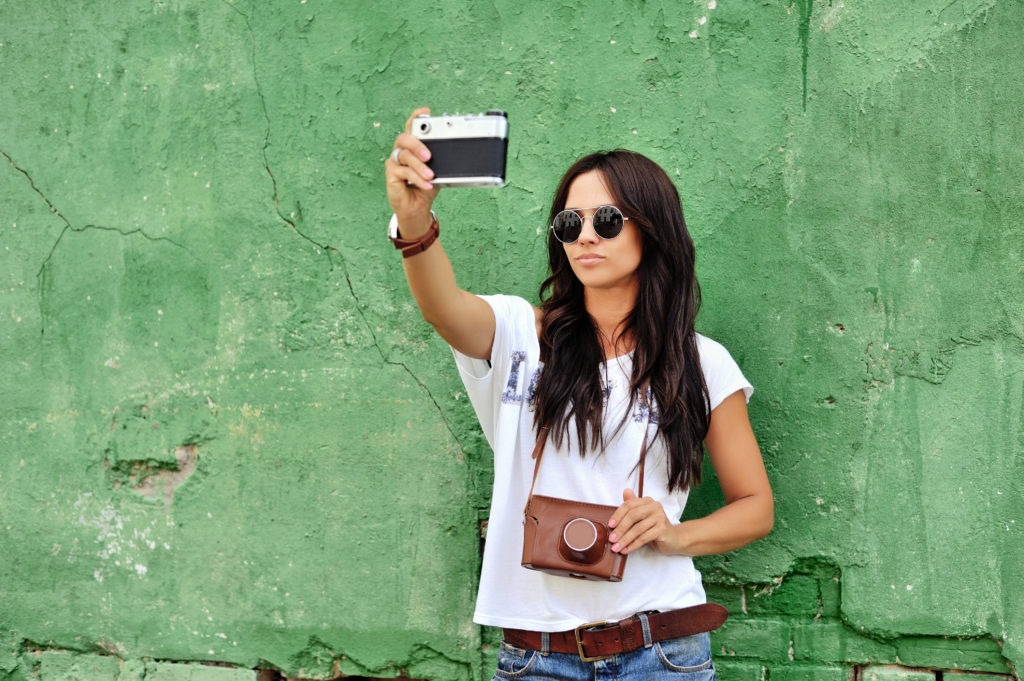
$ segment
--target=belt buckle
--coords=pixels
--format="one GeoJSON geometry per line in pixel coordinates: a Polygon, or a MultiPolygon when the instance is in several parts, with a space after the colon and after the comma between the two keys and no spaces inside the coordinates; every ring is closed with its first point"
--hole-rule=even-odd
{"type": "Polygon", "coordinates": [[[579,657],[584,662],[589,662],[598,661],[611,658],[614,655],[601,655],[590,657],[586,656],[583,649],[583,643],[581,637],[581,631],[605,625],[608,621],[597,621],[583,624],[576,627],[574,631],[579,657]]]}

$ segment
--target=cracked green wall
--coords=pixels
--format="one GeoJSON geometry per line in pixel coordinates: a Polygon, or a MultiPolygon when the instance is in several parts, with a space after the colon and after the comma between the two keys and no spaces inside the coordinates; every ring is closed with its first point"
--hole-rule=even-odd
{"type": "MultiPolygon", "coordinates": [[[[758,389],[751,409],[778,499],[775,533],[750,548],[700,564],[723,590],[804,583],[808,564],[833,566],[838,582],[828,625],[886,642],[832,662],[907,661],[920,666],[956,666],[942,655],[891,653],[923,636],[995,638],[1008,661],[1024,664],[1024,553],[1020,463],[1024,445],[1024,227],[1019,175],[1024,159],[1019,72],[1024,11],[1020,3],[973,0],[912,3],[554,3],[131,2],[68,8],[0,0],[0,566],[0,659],[0,678],[40,672],[36,650],[279,668],[309,677],[354,674],[464,680],[481,676],[481,631],[469,622],[478,562],[478,522],[488,502],[488,455],[443,344],[420,322],[382,229],[388,213],[380,166],[408,110],[422,103],[454,112],[503,106],[511,114],[510,186],[502,191],[449,191],[439,199],[446,245],[467,288],[533,295],[541,273],[545,206],[560,171],[576,156],[595,147],[626,146],[650,154],[676,178],[698,247],[705,302],[701,329],[728,345],[758,389]],[[195,451],[192,474],[176,475],[182,451],[195,451]]],[[[794,628],[787,608],[741,610],[752,599],[736,597],[734,623],[715,642],[739,656],[755,648],[777,671],[825,656],[837,637],[794,628]]],[[[694,497],[694,513],[716,502],[713,482],[694,497]]]]}

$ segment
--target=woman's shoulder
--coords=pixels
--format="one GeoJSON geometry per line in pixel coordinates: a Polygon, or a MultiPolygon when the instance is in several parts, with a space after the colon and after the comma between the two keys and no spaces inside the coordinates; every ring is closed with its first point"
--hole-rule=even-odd
{"type": "Polygon", "coordinates": [[[542,310],[525,299],[519,296],[507,294],[490,294],[478,296],[491,306],[500,326],[505,326],[519,330],[519,333],[527,333],[529,329],[537,339],[540,335],[542,310]]]}
{"type": "Polygon", "coordinates": [[[720,343],[697,332],[697,345],[700,358],[701,368],[707,384],[712,410],[723,399],[737,390],[743,390],[748,401],[753,392],[753,388],[749,381],[745,378],[738,364],[726,347],[720,343]]]}
{"type": "Polygon", "coordinates": [[[697,345],[698,353],[700,357],[701,364],[705,374],[721,369],[723,367],[733,367],[737,365],[735,360],[729,351],[724,345],[713,339],[700,333],[696,333],[697,345]]]}
{"type": "Polygon", "coordinates": [[[541,309],[520,296],[508,294],[486,294],[477,296],[487,302],[494,310],[496,314],[501,314],[507,317],[522,317],[539,321],[542,313],[541,309]]]}
{"type": "Polygon", "coordinates": [[[703,358],[705,355],[714,356],[723,354],[730,355],[725,346],[713,339],[698,332],[695,333],[698,351],[703,358]]]}

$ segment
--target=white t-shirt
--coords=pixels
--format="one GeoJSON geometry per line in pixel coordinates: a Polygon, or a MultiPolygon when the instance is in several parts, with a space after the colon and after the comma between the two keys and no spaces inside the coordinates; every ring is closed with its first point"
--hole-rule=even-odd
{"type": "MultiPolygon", "coordinates": [[[[523,513],[535,466],[531,455],[536,442],[533,425],[533,391],[541,368],[533,307],[520,297],[481,296],[494,309],[496,327],[490,365],[453,350],[458,368],[487,440],[494,451],[494,485],[474,621],[483,625],[539,631],[564,631],[590,621],[622,619],[640,611],[677,609],[706,602],[701,577],[689,556],[666,556],[647,546],[629,554],[622,582],[589,581],[551,575],[522,567],[523,513]]],[[[645,426],[654,437],[658,414],[637,399],[623,427],[608,440],[605,452],[580,457],[573,430],[557,450],[551,438],[546,447],[534,493],[586,502],[618,506],[627,487],[637,490],[636,470],[645,426]]],[[[748,400],[753,390],[726,349],[714,341],[698,334],[698,349],[712,409],[737,390],[743,390],[748,400]]],[[[648,447],[644,494],[661,502],[669,519],[681,518],[688,492],[669,491],[665,448],[660,438],[648,447]]],[[[606,437],[620,422],[629,400],[627,392],[632,368],[630,354],[605,362],[602,380],[606,395],[606,437]]]]}

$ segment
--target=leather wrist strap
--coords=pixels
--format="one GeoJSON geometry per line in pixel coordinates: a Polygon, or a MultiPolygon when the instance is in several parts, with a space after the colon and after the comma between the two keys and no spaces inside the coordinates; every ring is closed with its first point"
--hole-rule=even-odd
{"type": "MultiPolygon", "coordinates": [[[[618,622],[585,624],[576,629],[548,634],[550,652],[579,654],[582,659],[589,661],[633,651],[644,645],[643,625],[639,615],[634,615],[618,622]]],[[[691,635],[717,629],[728,617],[728,610],[719,604],[706,603],[701,605],[664,612],[654,612],[644,615],[648,619],[651,643],[691,635]]],[[[543,650],[543,636],[541,632],[509,629],[503,629],[504,640],[512,646],[533,650],[543,650]]]]}
{"type": "Polygon", "coordinates": [[[433,244],[439,236],[439,223],[436,215],[431,212],[432,216],[432,222],[427,232],[417,239],[404,239],[399,236],[392,236],[390,237],[396,249],[401,250],[403,258],[408,258],[423,252],[433,244]]]}

